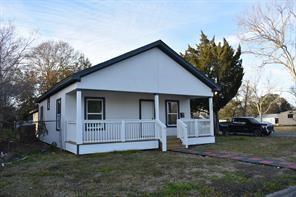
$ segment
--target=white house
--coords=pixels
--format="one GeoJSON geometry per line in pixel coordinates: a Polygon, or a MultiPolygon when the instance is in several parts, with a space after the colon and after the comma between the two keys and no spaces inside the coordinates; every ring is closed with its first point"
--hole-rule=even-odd
{"type": "Polygon", "coordinates": [[[295,110],[288,110],[290,111],[281,112],[279,115],[279,125],[284,126],[295,126],[296,124],[296,114],[295,110]]]}
{"type": "MultiPolygon", "coordinates": [[[[266,114],[262,115],[262,122],[266,122],[270,123],[274,125],[278,125],[279,123],[279,118],[280,114],[266,114]]],[[[256,119],[261,122],[261,120],[260,116],[257,116],[256,119]]]]}
{"type": "Polygon", "coordinates": [[[196,144],[215,143],[213,128],[213,103],[212,98],[215,91],[219,91],[219,87],[197,69],[188,63],[180,56],[163,42],[159,40],[74,74],[63,80],[38,99],[39,109],[39,119],[45,122],[48,133],[41,136],[41,140],[48,143],[56,143],[58,147],[76,154],[83,154],[126,150],[161,149],[166,152],[167,136],[177,136],[185,146],[196,144]],[[192,98],[208,98],[210,111],[209,119],[191,119],[190,102],[192,98]]]}

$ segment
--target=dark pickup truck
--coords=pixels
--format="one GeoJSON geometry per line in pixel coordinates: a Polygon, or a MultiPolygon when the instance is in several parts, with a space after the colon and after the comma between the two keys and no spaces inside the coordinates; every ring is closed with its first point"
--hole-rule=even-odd
{"type": "Polygon", "coordinates": [[[219,123],[219,127],[220,131],[222,131],[223,134],[232,133],[237,133],[252,134],[256,136],[267,136],[274,132],[274,128],[272,124],[268,123],[262,123],[258,121],[254,118],[248,117],[243,117],[239,118],[233,118],[232,122],[223,122],[219,123]]]}

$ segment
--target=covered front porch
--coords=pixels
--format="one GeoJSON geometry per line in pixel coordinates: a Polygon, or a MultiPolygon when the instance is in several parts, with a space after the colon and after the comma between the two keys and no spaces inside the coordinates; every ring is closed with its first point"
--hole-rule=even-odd
{"type": "Polygon", "coordinates": [[[190,100],[194,97],[186,95],[155,94],[147,93],[138,93],[114,91],[108,91],[86,90],[79,89],[66,94],[65,106],[66,114],[64,136],[64,148],[67,150],[76,154],[82,154],[128,150],[160,149],[167,152],[167,136],[173,136],[179,138],[182,143],[185,147],[196,144],[213,143],[214,139],[213,127],[212,98],[209,98],[209,119],[191,119],[190,104],[190,100]]]}

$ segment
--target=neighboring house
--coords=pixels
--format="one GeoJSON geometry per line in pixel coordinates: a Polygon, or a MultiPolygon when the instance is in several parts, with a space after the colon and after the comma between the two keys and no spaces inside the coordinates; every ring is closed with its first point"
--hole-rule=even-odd
{"type": "Polygon", "coordinates": [[[279,125],[285,126],[289,126],[296,125],[296,111],[290,110],[289,111],[281,112],[279,115],[279,125]]]}
{"type": "Polygon", "coordinates": [[[29,120],[34,121],[32,122],[37,122],[38,120],[38,108],[35,109],[30,111],[29,114],[29,120]]]}
{"type": "MultiPolygon", "coordinates": [[[[265,114],[263,115],[262,116],[262,122],[266,122],[270,123],[274,125],[278,125],[279,123],[279,114],[265,114]]],[[[261,122],[261,120],[260,116],[257,116],[256,119],[261,122]]]]}
{"type": "Polygon", "coordinates": [[[126,150],[161,149],[166,152],[167,136],[177,136],[185,146],[196,144],[215,143],[213,127],[213,92],[221,90],[217,85],[185,60],[163,42],[159,40],[82,71],[76,73],[63,80],[39,98],[39,120],[46,121],[47,134],[41,136],[41,140],[48,143],[56,143],[58,147],[76,154],[82,154],[126,150]],[[191,119],[190,100],[195,98],[208,98],[209,104],[209,119],[191,119]]]}
{"type": "Polygon", "coordinates": [[[29,112],[30,118],[30,119],[33,123],[34,124],[35,124],[36,133],[37,133],[38,127],[38,119],[39,121],[38,109],[35,109],[29,112]]]}

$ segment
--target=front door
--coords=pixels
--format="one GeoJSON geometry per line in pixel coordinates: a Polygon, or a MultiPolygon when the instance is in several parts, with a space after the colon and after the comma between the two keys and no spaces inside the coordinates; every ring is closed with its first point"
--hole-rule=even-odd
{"type": "Polygon", "coordinates": [[[155,118],[154,105],[154,101],[152,100],[140,100],[140,119],[146,120],[150,120],[155,118]]]}

